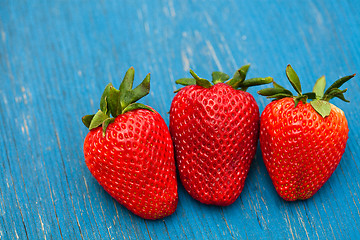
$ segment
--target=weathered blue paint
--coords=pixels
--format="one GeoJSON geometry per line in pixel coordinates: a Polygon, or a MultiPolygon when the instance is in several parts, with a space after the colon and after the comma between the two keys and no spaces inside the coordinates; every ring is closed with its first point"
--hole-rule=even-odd
{"type": "MultiPolygon", "coordinates": [[[[306,201],[286,202],[278,197],[264,166],[259,149],[253,163],[242,194],[233,205],[226,207],[206,206],[194,200],[179,186],[179,205],[174,215],[159,221],[146,221],[132,214],[106,194],[93,178],[85,166],[82,146],[87,130],[81,123],[81,116],[96,111],[103,88],[111,80],[116,86],[129,66],[135,66],[137,83],[148,73],[152,73],[151,94],[142,101],[158,110],[168,123],[168,112],[175,88],[174,80],[188,75],[190,66],[202,77],[210,77],[210,71],[219,70],[231,73],[244,63],[253,63],[248,77],[272,75],[278,83],[289,86],[285,78],[285,66],[291,62],[303,82],[303,88],[310,90],[315,80],[324,73],[330,82],[341,76],[360,71],[360,6],[357,1],[324,0],[314,1],[217,1],[58,1],[13,1],[1,0],[0,5],[0,154],[0,239],[7,239],[194,239],[323,239],[360,238],[360,165],[359,161],[360,117],[359,77],[345,85],[349,88],[347,97],[352,103],[333,102],[343,109],[348,119],[350,130],[347,149],[339,166],[332,177],[314,197],[306,201]]],[[[269,101],[256,95],[257,87],[251,90],[262,111],[269,101]]]]}

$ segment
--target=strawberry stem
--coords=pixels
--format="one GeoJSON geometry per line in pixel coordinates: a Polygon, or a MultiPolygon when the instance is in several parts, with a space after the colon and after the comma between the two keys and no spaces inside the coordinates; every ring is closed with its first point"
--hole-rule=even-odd
{"type": "MultiPolygon", "coordinates": [[[[222,72],[217,71],[212,73],[212,82],[214,85],[220,83],[224,83],[238,90],[246,91],[248,87],[266,84],[270,83],[274,80],[270,77],[262,78],[254,78],[246,80],[246,75],[250,66],[249,64],[243,66],[235,72],[233,78],[229,80],[230,76],[222,72]]],[[[190,74],[194,77],[192,78],[183,78],[176,80],[176,83],[184,86],[195,85],[201,86],[205,88],[209,88],[213,85],[208,80],[201,78],[192,70],[190,70],[190,74]]],[[[173,92],[175,93],[181,90],[181,88],[173,92]]]]}
{"type": "Polygon", "coordinates": [[[144,79],[136,88],[132,89],[133,85],[134,77],[135,72],[132,66],[126,73],[123,80],[120,85],[119,90],[117,89],[110,83],[106,86],[100,100],[100,110],[95,114],[91,115],[87,115],[82,118],[82,121],[86,127],[87,127],[91,130],[100,126],[102,126],[104,137],[107,128],[110,123],[114,122],[115,118],[119,115],[137,109],[146,109],[150,111],[154,111],[149,107],[140,103],[135,103],[140,99],[148,94],[150,90],[150,72],[144,79]]]}
{"type": "Polygon", "coordinates": [[[286,75],[289,81],[298,94],[301,95],[302,93],[300,81],[298,76],[294,70],[291,66],[290,63],[286,68],[286,75]]]}
{"type": "Polygon", "coordinates": [[[304,93],[303,95],[302,91],[300,81],[298,76],[290,64],[286,68],[286,75],[289,81],[298,94],[297,96],[293,96],[291,92],[273,81],[273,88],[266,88],[259,91],[257,93],[268,98],[273,98],[276,100],[287,97],[292,97],[294,100],[294,108],[298,105],[299,101],[306,103],[308,99],[312,100],[310,103],[314,110],[318,113],[324,118],[330,114],[331,110],[331,106],[329,102],[332,98],[336,97],[346,102],[350,102],[342,95],[347,91],[347,89],[341,90],[338,88],[355,76],[356,74],[351,75],[343,77],[334,82],[324,93],[326,82],[324,75],[318,79],[315,84],[312,92],[304,93]]]}

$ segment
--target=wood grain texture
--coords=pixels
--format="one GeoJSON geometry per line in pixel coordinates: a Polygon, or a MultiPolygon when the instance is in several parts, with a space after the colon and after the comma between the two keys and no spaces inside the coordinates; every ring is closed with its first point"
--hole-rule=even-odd
{"type": "MultiPolygon", "coordinates": [[[[19,1],[1,0],[0,5],[0,154],[0,239],[353,239],[360,238],[360,146],[359,76],[347,84],[349,104],[332,101],[346,113],[350,130],[346,151],[340,164],[331,178],[315,196],[307,201],[285,202],[277,194],[266,171],[259,149],[251,167],[243,192],[235,203],[227,207],[207,206],[193,200],[179,183],[179,205],[174,215],[158,221],[146,221],[134,215],[111,198],[94,180],[85,165],[82,148],[87,129],[81,124],[81,116],[96,111],[103,88],[110,81],[117,85],[128,67],[135,66],[137,83],[151,71],[151,93],[142,101],[156,108],[168,124],[168,112],[176,87],[173,80],[187,76],[190,67],[203,77],[210,77],[210,72],[217,70],[232,73],[242,64],[253,63],[248,77],[271,76],[281,84],[289,87],[285,77],[285,66],[290,62],[301,78],[304,90],[311,90],[316,79],[324,74],[329,82],[347,74],[360,73],[360,5],[357,0],[287,1],[283,0],[265,1],[199,1],[145,1],[77,1],[45,0],[19,1]]],[[[269,101],[256,95],[258,88],[250,89],[262,110],[269,101]]]]}

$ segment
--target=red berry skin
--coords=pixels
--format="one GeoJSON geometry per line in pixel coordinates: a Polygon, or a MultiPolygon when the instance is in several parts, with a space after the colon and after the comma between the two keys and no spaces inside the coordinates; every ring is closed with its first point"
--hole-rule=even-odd
{"type": "Polygon", "coordinates": [[[273,102],[266,106],[261,116],[260,133],[260,144],[264,162],[277,192],[284,200],[291,201],[308,199],[316,193],[330,177],[338,165],[345,150],[349,130],[345,116],[342,110],[331,104],[331,114],[323,119],[311,106],[309,102],[305,104],[300,101],[295,109],[293,98],[284,98],[273,102]]]}
{"type": "Polygon", "coordinates": [[[102,131],[101,127],[91,130],[86,137],[84,145],[85,162],[91,173],[99,183],[109,194],[133,213],[145,219],[158,219],[172,214],[177,207],[178,199],[175,162],[174,157],[173,146],[170,134],[164,121],[158,113],[142,109],[138,109],[120,115],[116,117],[115,122],[109,125],[106,131],[106,137],[102,137],[102,131]]]}
{"type": "Polygon", "coordinates": [[[174,143],[177,166],[182,184],[189,194],[195,199],[203,203],[221,206],[231,205],[238,197],[243,189],[245,180],[256,151],[259,129],[259,112],[258,107],[252,95],[244,91],[236,90],[224,83],[218,83],[209,88],[193,85],[185,87],[174,97],[170,111],[170,132],[174,143]]]}

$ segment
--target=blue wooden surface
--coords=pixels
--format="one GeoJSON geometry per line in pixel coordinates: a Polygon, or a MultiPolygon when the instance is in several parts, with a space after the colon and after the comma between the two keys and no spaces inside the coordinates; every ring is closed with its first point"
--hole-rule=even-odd
{"type": "MultiPolygon", "coordinates": [[[[357,0],[281,1],[234,1],[118,1],[114,0],[94,1],[30,1],[0,0],[0,158],[0,239],[269,239],[353,239],[360,238],[360,178],[359,145],[360,91],[359,76],[345,85],[349,88],[347,96],[352,102],[348,104],[335,100],[335,104],[344,110],[349,123],[350,132],[346,151],[339,166],[331,178],[315,196],[307,201],[285,202],[277,195],[264,166],[259,149],[251,167],[243,192],[235,203],[227,207],[217,207],[204,205],[192,199],[179,183],[179,204],[175,214],[162,220],[146,221],[134,215],[115,201],[97,184],[85,165],[82,148],[87,129],[81,124],[81,116],[96,111],[103,88],[111,80],[116,86],[129,66],[135,66],[137,83],[148,73],[152,72],[151,93],[142,101],[156,108],[168,124],[168,112],[175,88],[174,80],[188,75],[190,66],[202,77],[210,77],[210,71],[221,70],[231,74],[244,63],[253,63],[248,77],[273,76],[276,81],[289,87],[284,74],[285,66],[290,62],[302,80],[304,89],[311,90],[314,80],[325,74],[329,82],[347,74],[360,73],[360,5],[357,0]]],[[[257,87],[249,91],[254,94],[261,112],[269,101],[256,95],[257,87]]]]}

